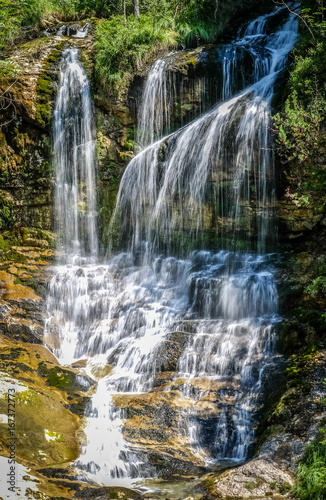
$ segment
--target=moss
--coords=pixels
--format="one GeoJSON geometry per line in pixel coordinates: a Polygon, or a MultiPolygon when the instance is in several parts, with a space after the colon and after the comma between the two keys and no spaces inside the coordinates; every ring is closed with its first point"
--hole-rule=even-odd
{"type": "Polygon", "coordinates": [[[113,491],[109,491],[108,494],[109,498],[118,500],[119,499],[119,495],[118,492],[113,491]]]}
{"type": "Polygon", "coordinates": [[[290,362],[290,366],[286,368],[286,373],[289,380],[289,387],[295,387],[300,388],[305,391],[305,390],[309,390],[309,384],[306,379],[313,365],[316,356],[317,350],[316,346],[312,346],[310,349],[296,355],[292,355],[290,362]]]}
{"type": "Polygon", "coordinates": [[[53,86],[52,79],[48,76],[43,76],[38,79],[37,86],[37,92],[40,94],[46,94],[51,95],[53,91],[53,86]]]}
{"type": "Polygon", "coordinates": [[[6,229],[11,227],[13,220],[14,216],[13,215],[13,202],[5,191],[0,191],[0,230],[6,229]]]}
{"type": "Polygon", "coordinates": [[[26,390],[26,391],[19,393],[16,394],[16,401],[20,402],[20,403],[29,405],[30,406],[41,406],[41,404],[39,396],[35,391],[30,390],[26,390]]]}
{"type": "Polygon", "coordinates": [[[212,475],[206,478],[205,479],[203,484],[205,488],[210,494],[214,494],[215,493],[216,481],[216,477],[212,475]]]}
{"type": "Polygon", "coordinates": [[[49,103],[45,103],[47,104],[38,104],[36,107],[36,118],[39,123],[45,126],[45,125],[49,124],[51,117],[51,108],[49,103]]]}
{"type": "Polygon", "coordinates": [[[37,95],[36,114],[36,118],[39,123],[43,126],[47,126],[50,122],[52,112],[50,103],[53,98],[55,91],[52,78],[46,75],[42,75],[38,80],[36,88],[37,95]]]}
{"type": "Polygon", "coordinates": [[[279,485],[279,492],[284,495],[285,494],[289,493],[292,489],[292,486],[287,482],[285,482],[279,485]]]}
{"type": "Polygon", "coordinates": [[[39,375],[47,379],[47,385],[55,387],[62,389],[65,389],[72,384],[71,376],[60,368],[58,367],[50,368],[43,362],[39,364],[38,371],[39,375]]]}
{"type": "Polygon", "coordinates": [[[7,251],[8,251],[9,248],[8,243],[9,242],[6,242],[1,234],[0,235],[0,250],[7,251]]]}
{"type": "Polygon", "coordinates": [[[252,481],[245,483],[244,487],[248,490],[251,491],[258,488],[264,484],[265,483],[261,478],[257,478],[256,482],[252,481]]]}
{"type": "Polygon", "coordinates": [[[196,58],[194,57],[191,58],[187,60],[187,64],[190,66],[196,66],[197,62],[196,58]]]}

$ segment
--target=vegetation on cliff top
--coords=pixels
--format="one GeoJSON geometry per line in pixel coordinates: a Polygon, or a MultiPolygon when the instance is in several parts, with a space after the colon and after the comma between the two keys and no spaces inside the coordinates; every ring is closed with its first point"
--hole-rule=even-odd
{"type": "Polygon", "coordinates": [[[299,42],[293,51],[294,61],[288,84],[284,109],[274,117],[274,123],[276,128],[278,149],[281,156],[285,162],[295,159],[302,161],[309,159],[318,152],[323,137],[322,130],[326,121],[326,22],[324,0],[303,0],[302,4],[300,36],[299,42]]]}
{"type": "MultiPolygon", "coordinates": [[[[140,68],[150,57],[161,49],[183,46],[193,47],[204,42],[214,42],[227,23],[236,12],[243,11],[254,4],[256,0],[236,0],[232,2],[213,0],[120,0],[116,2],[109,0],[102,1],[96,0],[0,0],[0,49],[7,49],[25,35],[32,26],[45,27],[60,21],[70,21],[92,16],[103,19],[96,27],[96,72],[99,83],[105,84],[114,90],[127,79],[129,72],[140,68]]],[[[0,76],[4,73],[0,65],[0,76]]]]}
{"type": "MultiPolygon", "coordinates": [[[[98,25],[96,33],[96,74],[99,82],[108,86],[111,90],[116,90],[127,81],[130,73],[141,68],[156,53],[163,49],[178,47],[195,47],[201,43],[214,42],[224,29],[226,24],[237,11],[243,10],[253,4],[255,0],[238,0],[232,3],[222,2],[215,0],[140,0],[140,16],[136,15],[131,1],[126,1],[124,10],[122,1],[116,10],[106,11],[111,14],[109,20],[104,20],[98,25]]],[[[93,13],[99,14],[104,13],[102,3],[93,0],[93,13]]],[[[89,3],[85,0],[85,4],[89,3]]]]}

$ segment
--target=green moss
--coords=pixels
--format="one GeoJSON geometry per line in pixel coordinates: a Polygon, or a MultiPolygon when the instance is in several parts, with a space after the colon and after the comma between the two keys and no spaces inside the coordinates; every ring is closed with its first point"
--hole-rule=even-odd
{"type": "Polygon", "coordinates": [[[7,242],[6,242],[1,234],[0,235],[0,250],[7,251],[8,251],[9,247],[7,242]]]}
{"type": "Polygon", "coordinates": [[[193,57],[187,60],[187,64],[190,66],[195,66],[197,64],[197,60],[193,57]]]}
{"type": "Polygon", "coordinates": [[[279,485],[279,492],[284,495],[288,493],[292,490],[292,486],[287,482],[285,482],[279,485]]]}
{"type": "Polygon", "coordinates": [[[51,108],[49,103],[45,103],[47,104],[38,104],[36,107],[36,118],[39,123],[44,126],[48,124],[49,124],[51,117],[51,108]]]}
{"type": "Polygon", "coordinates": [[[39,78],[37,84],[37,92],[40,94],[50,94],[51,96],[53,89],[52,80],[48,75],[47,77],[46,75],[39,78]]]}
{"type": "Polygon", "coordinates": [[[40,406],[41,404],[40,398],[36,392],[31,390],[26,390],[26,391],[19,393],[16,394],[16,400],[22,404],[26,404],[30,406],[40,406]]]}
{"type": "Polygon", "coordinates": [[[37,371],[40,376],[47,378],[47,385],[63,389],[70,387],[72,382],[70,374],[69,374],[58,367],[51,368],[49,369],[45,362],[41,362],[38,367],[37,371]]]}
{"type": "Polygon", "coordinates": [[[51,116],[51,107],[50,103],[54,95],[54,91],[55,91],[52,78],[46,75],[42,75],[38,80],[36,89],[38,98],[38,102],[36,105],[36,118],[39,123],[43,126],[47,126],[50,122],[51,116]]]}
{"type": "Polygon", "coordinates": [[[314,345],[309,350],[304,352],[297,355],[292,355],[291,360],[290,366],[286,369],[286,373],[289,379],[290,386],[298,387],[299,386],[308,389],[306,378],[313,364],[316,355],[317,349],[314,345]]]}
{"type": "Polygon", "coordinates": [[[266,482],[260,478],[257,478],[256,482],[252,481],[245,483],[244,487],[248,490],[251,491],[258,488],[264,484],[266,482]]]}
{"type": "Polygon", "coordinates": [[[0,191],[0,230],[2,230],[10,228],[13,222],[13,203],[12,201],[7,195],[4,191],[0,191]]]}
{"type": "Polygon", "coordinates": [[[108,495],[110,499],[114,499],[118,500],[119,498],[118,492],[110,491],[109,490],[108,495]]]}

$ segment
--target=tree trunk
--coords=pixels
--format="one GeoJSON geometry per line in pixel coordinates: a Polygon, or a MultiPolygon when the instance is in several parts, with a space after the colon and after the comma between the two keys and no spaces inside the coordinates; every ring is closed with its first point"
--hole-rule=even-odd
{"type": "Polygon", "coordinates": [[[125,23],[127,19],[126,14],[126,0],[123,0],[123,11],[124,17],[125,23]]]}
{"type": "Polygon", "coordinates": [[[141,17],[140,16],[139,5],[139,0],[133,0],[134,8],[134,13],[137,18],[141,17]]]}

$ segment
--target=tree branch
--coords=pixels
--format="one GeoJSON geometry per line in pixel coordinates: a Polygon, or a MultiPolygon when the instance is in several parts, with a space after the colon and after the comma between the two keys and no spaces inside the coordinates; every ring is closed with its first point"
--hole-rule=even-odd
{"type": "Polygon", "coordinates": [[[311,29],[306,21],[303,16],[292,10],[289,6],[285,1],[286,0],[277,1],[279,0],[273,0],[274,3],[278,5],[282,5],[286,7],[289,11],[292,14],[298,17],[304,24],[310,33],[313,39],[314,41],[315,39],[315,37],[311,29]]]}

